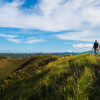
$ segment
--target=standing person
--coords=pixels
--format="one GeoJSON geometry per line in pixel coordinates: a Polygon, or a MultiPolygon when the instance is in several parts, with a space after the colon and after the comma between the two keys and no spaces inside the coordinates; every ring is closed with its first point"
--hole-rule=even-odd
{"type": "Polygon", "coordinates": [[[99,46],[100,48],[98,41],[96,39],[95,42],[93,46],[94,52],[95,50],[95,55],[98,56],[97,52],[99,52],[99,46]]]}

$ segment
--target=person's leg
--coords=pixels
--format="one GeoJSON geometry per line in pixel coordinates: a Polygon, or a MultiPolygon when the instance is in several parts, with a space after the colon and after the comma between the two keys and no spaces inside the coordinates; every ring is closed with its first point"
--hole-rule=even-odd
{"type": "Polygon", "coordinates": [[[96,57],[97,55],[97,50],[96,52],[96,57]]]}
{"type": "Polygon", "coordinates": [[[98,47],[96,50],[96,56],[98,56],[98,47]]]}
{"type": "Polygon", "coordinates": [[[96,49],[94,49],[95,55],[96,57],[96,49]]]}

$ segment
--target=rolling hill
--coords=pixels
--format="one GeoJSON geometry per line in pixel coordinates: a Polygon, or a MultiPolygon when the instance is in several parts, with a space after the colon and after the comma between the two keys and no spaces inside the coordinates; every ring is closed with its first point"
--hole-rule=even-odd
{"type": "Polygon", "coordinates": [[[0,100],[100,100],[100,61],[99,57],[97,58],[93,56],[95,55],[87,53],[89,54],[82,54],[74,56],[70,55],[66,56],[48,55],[37,55],[29,57],[21,58],[13,58],[9,57],[5,58],[0,58],[0,100]]]}

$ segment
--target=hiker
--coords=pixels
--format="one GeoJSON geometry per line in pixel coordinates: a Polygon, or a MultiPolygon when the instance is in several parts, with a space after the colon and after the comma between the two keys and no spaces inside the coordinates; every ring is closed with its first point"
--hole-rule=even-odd
{"type": "Polygon", "coordinates": [[[94,52],[95,52],[95,56],[98,56],[97,52],[99,52],[99,48],[100,48],[99,44],[97,40],[95,40],[95,42],[93,46],[94,52]]]}

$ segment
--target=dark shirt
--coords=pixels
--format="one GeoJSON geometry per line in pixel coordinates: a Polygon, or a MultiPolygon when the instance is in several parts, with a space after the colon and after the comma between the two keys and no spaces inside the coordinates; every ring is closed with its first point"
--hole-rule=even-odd
{"type": "Polygon", "coordinates": [[[94,43],[94,49],[98,48],[99,46],[99,44],[98,43],[94,43]]]}

